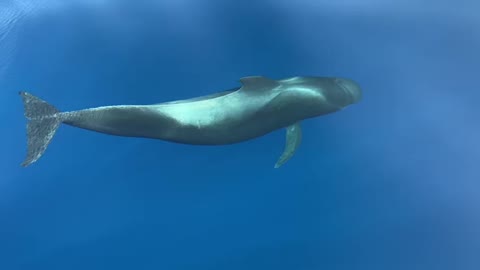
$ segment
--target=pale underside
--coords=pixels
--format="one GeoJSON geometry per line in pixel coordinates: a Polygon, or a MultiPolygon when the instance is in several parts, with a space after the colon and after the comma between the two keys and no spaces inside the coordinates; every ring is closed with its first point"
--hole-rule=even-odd
{"type": "MultiPolygon", "coordinates": [[[[258,108],[266,105],[254,99],[250,99],[249,103],[239,102],[239,99],[244,99],[246,98],[241,91],[226,91],[201,98],[189,99],[158,104],[158,109],[165,113],[175,117],[176,120],[183,125],[194,125],[199,128],[218,123],[226,119],[231,120],[235,118],[241,118],[245,111],[252,111],[251,108],[258,108]],[[191,102],[194,102],[196,110],[191,110],[191,102]],[[237,105],[242,103],[242,107],[237,105]]],[[[301,143],[302,133],[300,122],[286,127],[286,135],[285,146],[283,152],[273,168],[278,168],[285,164],[290,159],[291,159],[301,143]]],[[[270,96],[278,95],[278,93],[270,92],[270,96]]]]}

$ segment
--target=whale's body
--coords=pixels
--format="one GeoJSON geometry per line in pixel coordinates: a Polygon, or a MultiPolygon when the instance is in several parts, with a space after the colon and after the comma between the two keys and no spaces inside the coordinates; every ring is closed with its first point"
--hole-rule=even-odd
{"type": "Polygon", "coordinates": [[[281,128],[287,128],[287,144],[282,161],[277,162],[277,168],[291,157],[301,139],[300,121],[306,119],[334,112],[359,101],[361,97],[361,91],[356,83],[348,79],[324,77],[296,77],[280,80],[273,80],[259,76],[240,78],[242,86],[238,88],[195,98],[149,105],[129,105],[107,106],[68,112],[60,112],[44,101],[25,92],[21,92],[25,107],[25,116],[30,120],[27,127],[28,143],[27,157],[22,165],[27,166],[40,158],[57,129],[61,123],[98,132],[119,136],[152,138],[179,143],[197,145],[220,145],[237,143],[259,137],[281,128]]]}

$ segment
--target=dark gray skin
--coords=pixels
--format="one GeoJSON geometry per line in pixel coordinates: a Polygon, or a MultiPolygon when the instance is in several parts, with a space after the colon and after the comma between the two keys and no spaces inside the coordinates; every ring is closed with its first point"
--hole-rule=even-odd
{"type": "Polygon", "coordinates": [[[350,90],[345,90],[340,84],[339,79],[327,78],[312,78],[298,77],[290,79],[275,81],[271,81],[262,77],[249,77],[241,79],[243,86],[235,91],[229,91],[190,100],[147,105],[108,106],[66,113],[63,123],[77,127],[118,136],[141,137],[151,138],[187,144],[206,145],[212,145],[231,144],[255,138],[266,134],[274,130],[288,126],[301,120],[334,112],[343,108],[357,101],[360,95],[359,88],[352,84],[350,90]]]}
{"type": "Polygon", "coordinates": [[[191,99],[148,105],[129,105],[107,106],[69,112],[59,112],[51,105],[25,92],[20,92],[24,100],[26,116],[29,120],[29,130],[37,134],[29,134],[29,150],[23,165],[26,166],[36,161],[43,153],[60,123],[107,134],[120,136],[149,138],[194,145],[220,145],[237,143],[259,137],[278,129],[289,127],[302,120],[335,112],[359,101],[362,94],[359,86],[349,79],[325,77],[296,77],[280,80],[273,80],[259,76],[240,78],[242,86],[236,89],[191,99]],[[40,122],[48,126],[43,127],[40,122]]]}

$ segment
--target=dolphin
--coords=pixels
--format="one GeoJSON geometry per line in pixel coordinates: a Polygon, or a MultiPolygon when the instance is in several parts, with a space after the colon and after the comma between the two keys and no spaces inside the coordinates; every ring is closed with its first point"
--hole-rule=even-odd
{"type": "Polygon", "coordinates": [[[277,80],[261,76],[250,76],[239,79],[241,86],[233,89],[193,98],[147,105],[126,105],[104,106],[73,111],[61,112],[45,101],[27,92],[20,91],[24,106],[24,113],[27,120],[27,154],[21,165],[25,167],[35,162],[42,156],[61,123],[88,130],[117,136],[151,138],[177,143],[196,145],[222,145],[238,143],[256,138],[282,128],[286,128],[286,141],[284,150],[274,167],[278,168],[291,158],[300,145],[302,134],[300,121],[335,112],[361,100],[362,92],[359,85],[351,79],[332,77],[293,77],[277,80]]]}

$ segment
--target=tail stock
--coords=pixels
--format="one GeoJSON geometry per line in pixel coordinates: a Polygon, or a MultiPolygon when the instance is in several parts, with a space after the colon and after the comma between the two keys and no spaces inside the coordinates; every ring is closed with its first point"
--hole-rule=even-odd
{"type": "Polygon", "coordinates": [[[21,164],[24,168],[37,161],[42,156],[62,121],[60,117],[60,112],[55,107],[40,99],[26,92],[18,92],[22,98],[24,107],[24,114],[28,121],[27,126],[27,154],[25,159],[21,164]]]}

